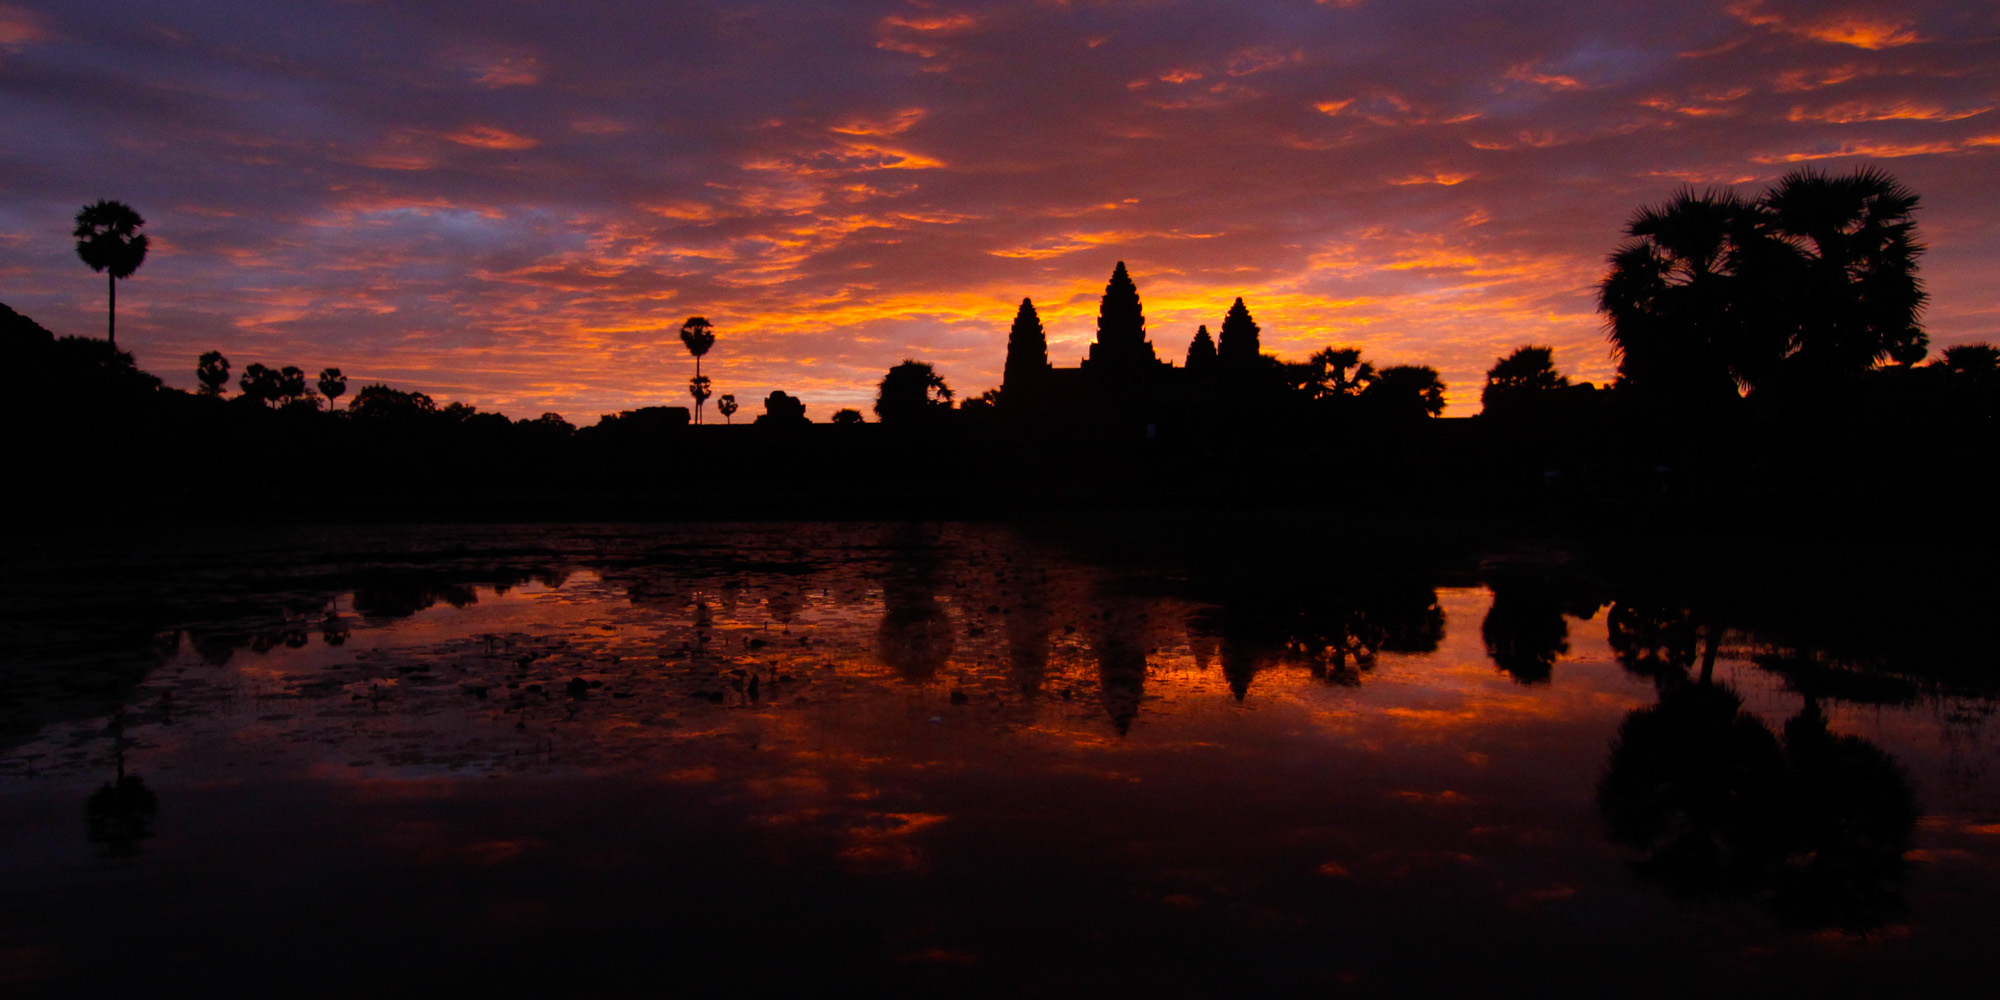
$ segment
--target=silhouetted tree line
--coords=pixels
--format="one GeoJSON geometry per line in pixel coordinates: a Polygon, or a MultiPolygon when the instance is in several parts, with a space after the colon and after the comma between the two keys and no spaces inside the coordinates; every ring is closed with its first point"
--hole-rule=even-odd
{"type": "MultiPolygon", "coordinates": [[[[0,353],[26,381],[4,401],[27,443],[18,459],[60,498],[130,504],[378,507],[406,502],[474,515],[482,507],[613,498],[653,509],[850,506],[858,512],[906,503],[1119,505],[1162,501],[1222,505],[1298,502],[1537,515],[1612,524],[1710,523],[1760,525],[1814,517],[1851,527],[1911,509],[1970,513],[2000,480],[1990,459],[2000,441],[2000,351],[1987,344],[1955,345],[1927,364],[1913,195],[1879,170],[1839,176],[1797,171],[1754,200],[1729,191],[1685,192],[1634,215],[1599,290],[1619,374],[1611,386],[1571,383],[1548,346],[1525,345],[1496,360],[1487,374],[1479,417],[1444,421],[1445,386],[1430,366],[1375,364],[1355,345],[1331,345],[1293,361],[1263,352],[1261,328],[1242,297],[1192,336],[1180,366],[1161,358],[1148,334],[1138,286],[1121,261],[1107,283],[1089,356],[1077,368],[1054,367],[1034,302],[1023,299],[1010,327],[1003,386],[961,397],[933,364],[910,358],[888,370],[877,387],[873,424],[850,408],[817,425],[803,400],[779,390],[742,426],[734,393],[716,399],[725,427],[699,426],[712,385],[700,366],[717,338],[705,317],[688,317],[679,334],[696,363],[690,407],[650,406],[608,415],[581,429],[555,414],[516,420],[377,383],[352,392],[341,369],[251,363],[236,374],[220,351],[196,360],[197,393],[168,390],[106,341],[57,337],[8,309],[0,353]]],[[[108,202],[79,215],[78,253],[119,278],[144,258],[137,214],[108,202]]]]}

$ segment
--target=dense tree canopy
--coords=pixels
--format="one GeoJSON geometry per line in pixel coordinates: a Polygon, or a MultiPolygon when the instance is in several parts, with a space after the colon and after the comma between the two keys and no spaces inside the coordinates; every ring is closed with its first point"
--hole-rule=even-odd
{"type": "Polygon", "coordinates": [[[1934,366],[1943,368],[1956,374],[1974,376],[1991,376],[2000,373],[2000,349],[1989,343],[1980,342],[1953,346],[1944,350],[1939,359],[1933,362],[1934,366]]]}
{"type": "Polygon", "coordinates": [[[1682,191],[1663,205],[1641,209],[1625,227],[1629,238],[1614,251],[1598,297],[1620,365],[1621,385],[1647,395],[1719,399],[1780,386],[1823,386],[1887,362],[1907,364],[1922,358],[1927,340],[1918,322],[1925,296],[1915,272],[1922,248],[1915,238],[1913,215],[1919,198],[1880,171],[1866,168],[1840,178],[1807,169],[1790,173],[1756,201],[1725,190],[1682,191]]]}
{"type": "Polygon", "coordinates": [[[1790,295],[1784,320],[1793,365],[1806,379],[1821,380],[1861,371],[1883,362],[1914,363],[1924,357],[1927,339],[1918,322],[1926,296],[1916,275],[1916,260],[1924,248],[1916,241],[1913,216],[1919,197],[1878,169],[1864,168],[1841,178],[1809,170],[1788,174],[1763,199],[1767,231],[1793,252],[1783,257],[1790,295]]]}
{"type": "Polygon", "coordinates": [[[199,357],[196,372],[201,394],[211,396],[220,396],[226,388],[230,372],[230,366],[225,356],[218,351],[207,351],[199,357]]]}
{"type": "Polygon", "coordinates": [[[774,427],[790,427],[806,425],[810,422],[806,415],[806,406],[802,401],[781,390],[769,393],[764,403],[765,413],[756,419],[755,424],[759,426],[774,427]]]}
{"type": "Polygon", "coordinates": [[[1498,360],[1486,373],[1486,382],[1481,395],[1482,406],[1490,413],[1505,410],[1569,386],[1569,379],[1555,370],[1552,347],[1529,345],[1519,348],[1498,360]]]}
{"type": "Polygon", "coordinates": [[[930,363],[907,359],[888,371],[879,384],[874,409],[879,420],[886,424],[906,424],[934,417],[950,410],[953,392],[930,363]]]}
{"type": "Polygon", "coordinates": [[[1444,386],[1436,370],[1428,366],[1400,365],[1382,369],[1377,376],[1361,393],[1361,398],[1381,413],[1392,418],[1424,418],[1440,416],[1445,406],[1444,386]]]}

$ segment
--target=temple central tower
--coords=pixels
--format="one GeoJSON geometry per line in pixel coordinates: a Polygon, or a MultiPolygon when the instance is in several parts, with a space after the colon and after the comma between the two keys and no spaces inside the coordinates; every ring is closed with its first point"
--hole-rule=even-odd
{"type": "Polygon", "coordinates": [[[1149,371],[1162,365],[1145,333],[1145,319],[1136,287],[1123,261],[1116,265],[1101,302],[1097,338],[1090,348],[1088,359],[1083,362],[1083,368],[1110,371],[1149,371]]]}

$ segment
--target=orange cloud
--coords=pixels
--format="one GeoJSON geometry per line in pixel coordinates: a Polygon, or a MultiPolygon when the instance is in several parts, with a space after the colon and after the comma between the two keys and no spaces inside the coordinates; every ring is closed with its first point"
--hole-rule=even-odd
{"type": "Polygon", "coordinates": [[[1741,108],[1727,106],[1749,95],[1753,91],[1745,86],[1725,90],[1705,92],[1691,95],[1685,99],[1671,96],[1656,96],[1640,99],[1637,104],[1648,109],[1696,117],[1728,117],[1741,113],[1741,108]]]}
{"type": "Polygon", "coordinates": [[[1409,100],[1391,91],[1381,90],[1363,97],[1320,101],[1313,105],[1316,110],[1333,117],[1353,117],[1381,126],[1401,126],[1435,124],[1457,124],[1481,118],[1481,112],[1476,111],[1452,113],[1419,109],[1409,100]]]}
{"type": "Polygon", "coordinates": [[[1971,109],[1949,110],[1939,105],[1914,103],[1906,101],[1880,105],[1857,101],[1840,103],[1818,110],[1811,110],[1795,106],[1788,114],[1788,119],[1795,122],[1811,121],[1838,124],[1900,120],[1954,121],[1977,116],[1993,109],[1991,105],[1971,109]]]}
{"type": "Polygon", "coordinates": [[[446,140],[465,146],[486,149],[521,150],[539,146],[539,141],[491,126],[471,126],[443,136],[446,140]]]}
{"type": "Polygon", "coordinates": [[[1746,0],[1726,8],[1730,13],[1746,23],[1829,44],[1840,44],[1870,50],[1902,46],[1927,41],[1905,22],[1882,16],[1832,12],[1794,19],[1770,10],[1764,0],[1746,0]]]}
{"type": "Polygon", "coordinates": [[[914,17],[899,15],[892,15],[884,18],[880,23],[885,26],[894,26],[927,33],[946,33],[963,31],[975,26],[977,22],[973,15],[962,13],[945,15],[921,16],[914,17]]]}
{"type": "Polygon", "coordinates": [[[1550,131],[1520,131],[1506,138],[1495,138],[1467,140],[1468,144],[1478,149],[1493,151],[1521,149],[1540,149],[1562,145],[1575,140],[1550,131]]]}
{"type": "Polygon", "coordinates": [[[1851,64],[1831,67],[1788,70],[1777,74],[1773,81],[1774,90],[1784,93],[1807,91],[1833,86],[1872,74],[1860,67],[1851,64]]]}
{"type": "Polygon", "coordinates": [[[925,118],[928,112],[919,106],[900,110],[885,118],[873,119],[857,117],[848,119],[840,124],[829,127],[831,131],[843,134],[881,138],[900,134],[907,131],[925,118]]]}
{"type": "Polygon", "coordinates": [[[993,256],[1029,259],[1047,259],[1098,246],[1123,244],[1152,239],[1185,240],[1212,239],[1222,234],[1215,233],[1132,232],[1110,231],[1066,234],[1035,241],[1018,247],[986,251],[993,256]]]}
{"type": "Polygon", "coordinates": [[[1728,171],[1698,170],[1663,170],[1649,171],[1645,176],[1676,180],[1691,185],[1715,185],[1730,186],[1749,183],[1760,179],[1759,175],[1728,171]]]}
{"type": "Polygon", "coordinates": [[[937,158],[901,149],[869,143],[843,141],[834,146],[790,156],[753,158],[742,165],[747,170],[776,172],[801,177],[841,175],[874,170],[914,170],[939,169],[949,165],[937,158]]]}
{"type": "Polygon", "coordinates": [[[1042,217],[1055,218],[1071,218],[1099,212],[1126,209],[1141,203],[1139,198],[1126,198],[1121,200],[1106,202],[1075,208],[1059,208],[1045,209],[1039,213],[1042,217]]]}
{"type": "Polygon", "coordinates": [[[1845,143],[1834,150],[1762,154],[1751,157],[1752,162],[1767,164],[1804,162],[1849,157],[1897,158],[1955,153],[1982,147],[2000,145],[2000,135],[1976,137],[1961,141],[1941,141],[1925,143],[1880,143],[1858,142],[1845,143]]]}
{"type": "Polygon", "coordinates": [[[1431,184],[1443,186],[1454,186],[1472,178],[1474,175],[1468,173],[1440,172],[1410,175],[1390,180],[1390,184],[1398,186],[1409,186],[1431,184]]]}
{"type": "MultiPolygon", "coordinates": [[[[969,14],[959,13],[922,16],[891,15],[877,22],[877,48],[916,56],[926,60],[936,60],[942,51],[933,40],[943,36],[959,34],[976,26],[978,20],[969,14]]],[[[942,72],[946,66],[936,62],[923,68],[930,72],[942,72]]]]}
{"type": "Polygon", "coordinates": [[[1925,39],[1898,22],[1854,19],[1841,19],[1806,27],[1803,33],[1815,40],[1873,50],[1916,43],[1925,39]]]}
{"type": "Polygon", "coordinates": [[[1509,68],[1502,76],[1506,79],[1535,84],[1559,91],[1583,89],[1585,85],[1574,77],[1565,75],[1541,73],[1535,71],[1533,63],[1521,63],[1509,68]]]}

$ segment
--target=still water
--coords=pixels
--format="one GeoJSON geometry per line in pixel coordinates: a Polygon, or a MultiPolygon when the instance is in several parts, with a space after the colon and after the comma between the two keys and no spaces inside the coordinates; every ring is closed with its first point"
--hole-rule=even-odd
{"type": "Polygon", "coordinates": [[[1987,987],[2000,895],[2000,752],[1989,691],[1916,663],[1846,657],[1655,595],[1610,594],[1547,552],[1476,555],[1455,566],[1263,574],[1176,561],[1167,543],[1143,559],[1005,527],[954,524],[289,530],[261,544],[192,538],[32,556],[9,587],[0,711],[0,989],[21,996],[159,990],[322,996],[449,989],[511,995],[629,983],[639,995],[754,993],[855,984],[887,992],[1052,996],[1132,991],[1161,996],[1683,993],[1693,989],[1874,996],[1987,987]]]}

